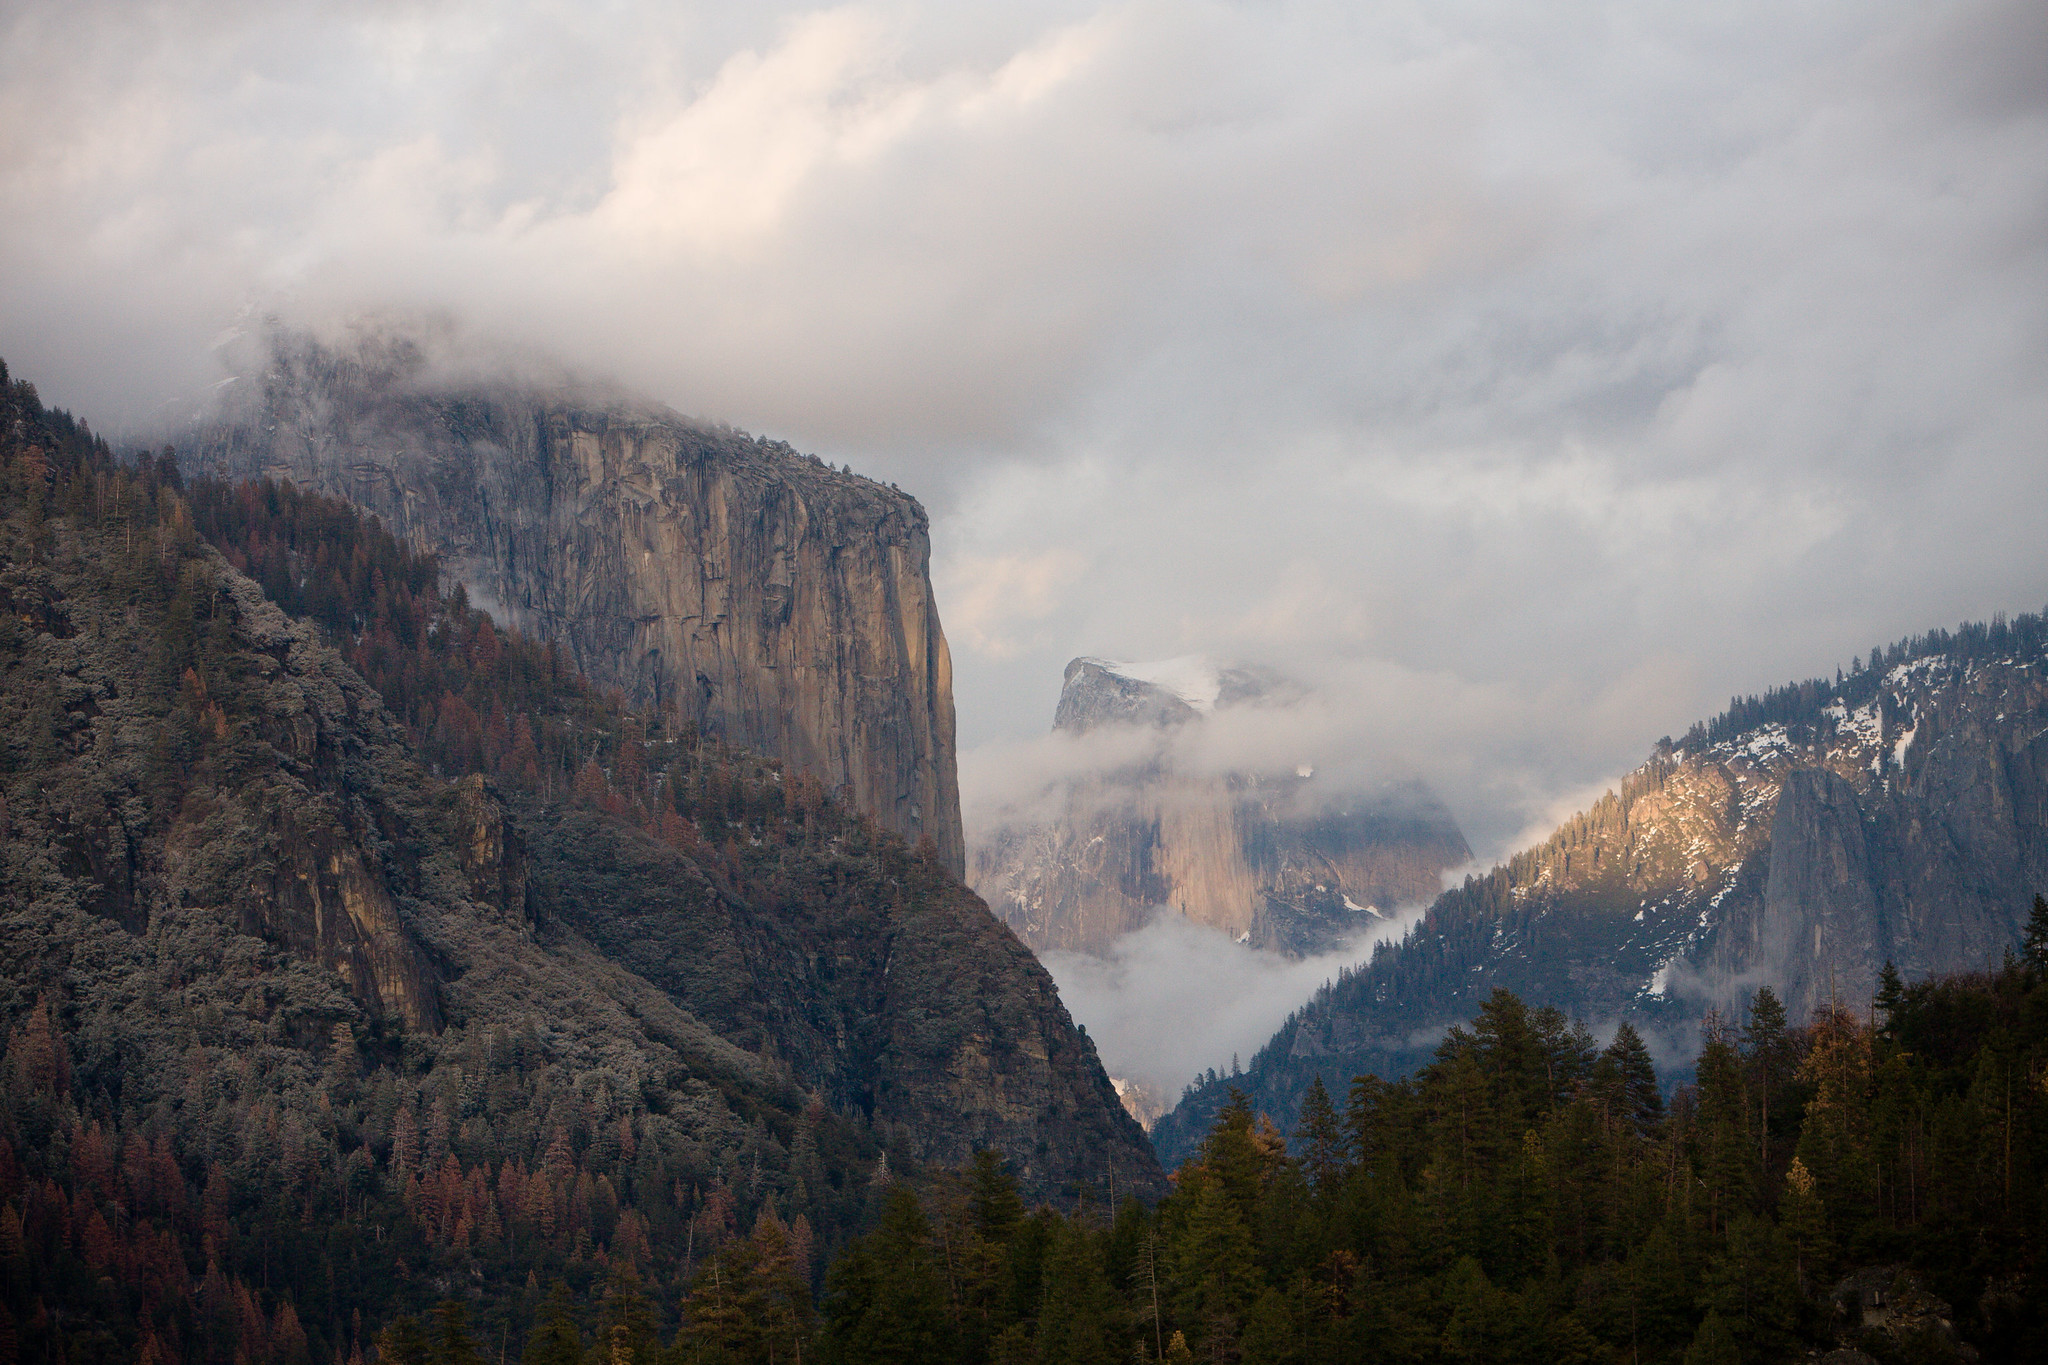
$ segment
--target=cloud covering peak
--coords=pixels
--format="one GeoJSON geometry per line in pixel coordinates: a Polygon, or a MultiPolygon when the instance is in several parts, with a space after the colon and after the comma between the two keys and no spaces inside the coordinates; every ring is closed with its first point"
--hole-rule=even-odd
{"type": "Polygon", "coordinates": [[[319,325],[367,311],[447,312],[468,330],[899,481],[932,503],[942,603],[956,648],[963,741],[990,746],[1041,732],[1068,657],[1259,657],[1340,700],[1325,722],[1430,779],[1481,846],[1502,844],[1561,792],[1620,769],[1731,693],[1810,673],[1910,630],[2048,601],[2048,551],[2035,512],[2048,498],[2048,13],[2024,0],[1705,7],[1128,3],[756,5],[389,0],[358,6],[20,1],[0,13],[0,356],[101,425],[136,423],[222,377],[208,343],[251,312],[319,325]]]}

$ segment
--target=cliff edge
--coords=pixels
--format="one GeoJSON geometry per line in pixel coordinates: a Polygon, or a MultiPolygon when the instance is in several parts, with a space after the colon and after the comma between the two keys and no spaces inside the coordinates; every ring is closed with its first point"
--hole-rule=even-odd
{"type": "Polygon", "coordinates": [[[950,659],[929,577],[929,520],[915,498],[772,442],[692,421],[656,404],[565,382],[482,380],[447,372],[415,337],[371,334],[341,348],[298,334],[272,333],[261,364],[226,386],[222,410],[179,440],[202,468],[229,478],[271,477],[344,498],[377,515],[402,539],[440,555],[444,573],[509,627],[560,645],[582,674],[644,706],[674,708],[706,733],[784,761],[914,844],[930,838],[945,868],[964,876],[950,659]]]}

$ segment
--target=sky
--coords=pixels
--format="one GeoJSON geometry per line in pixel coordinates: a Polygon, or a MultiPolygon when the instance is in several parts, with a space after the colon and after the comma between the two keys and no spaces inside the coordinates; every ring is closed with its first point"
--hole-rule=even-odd
{"type": "Polygon", "coordinates": [[[2048,6],[2014,3],[1255,3],[716,5],[632,0],[349,4],[7,0],[0,27],[0,357],[103,430],[139,429],[221,377],[216,339],[265,315],[316,326],[423,311],[903,485],[931,509],[935,582],[953,650],[968,810],[986,812],[1051,764],[1044,737],[1069,657],[1158,658],[1197,652],[1278,667],[1317,689],[1298,726],[1265,741],[1337,775],[1423,777],[1444,797],[1485,859],[1524,841],[1733,694],[1827,671],[1903,634],[2048,602],[2048,6]]]}

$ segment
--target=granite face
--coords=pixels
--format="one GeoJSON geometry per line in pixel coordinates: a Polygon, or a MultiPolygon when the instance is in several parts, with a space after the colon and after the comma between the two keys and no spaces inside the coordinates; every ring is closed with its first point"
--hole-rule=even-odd
{"type": "MultiPolygon", "coordinates": [[[[1044,969],[957,879],[897,842],[860,833],[784,853],[739,881],[661,843],[626,822],[504,791],[475,775],[448,782],[430,773],[377,692],[308,624],[286,615],[202,543],[177,579],[206,622],[207,664],[167,690],[159,675],[173,613],[132,597],[119,536],[58,532],[55,552],[0,524],[0,761],[0,992],[17,1001],[59,985],[78,1014],[138,1057],[241,1010],[277,1045],[323,1056],[337,1028],[405,1039],[423,1057],[488,1035],[545,1037],[545,1048],[656,1110],[716,1091],[745,1113],[827,1107],[877,1144],[922,1162],[961,1164],[983,1147],[1003,1151],[1033,1198],[1116,1178],[1125,1189],[1157,1194],[1165,1178],[1044,969]],[[203,758],[176,758],[183,735],[203,758]],[[234,680],[208,693],[201,674],[234,680]]],[[[703,1124],[681,1137],[713,1153],[737,1151],[730,1112],[707,1097],[703,1124]]],[[[777,784],[766,763],[735,751],[744,782],[777,784]]],[[[96,1063],[105,1077],[133,1079],[117,1059],[96,1063]]]]}
{"type": "Polygon", "coordinates": [[[1063,784],[1051,819],[1010,821],[995,828],[975,849],[973,883],[995,911],[1034,949],[1098,952],[1145,923],[1161,905],[1254,946],[1300,955],[1332,948],[1402,906],[1429,900],[1440,888],[1440,873],[1471,856],[1454,820],[1426,789],[1412,781],[1367,793],[1324,793],[1310,771],[1195,775],[1174,770],[1170,733],[1230,705],[1287,700],[1299,690],[1260,669],[1210,667],[1192,659],[1152,668],[1084,658],[1069,663],[1054,728],[1077,736],[1117,727],[1161,730],[1162,746],[1150,760],[1063,784]]]}
{"type": "Polygon", "coordinates": [[[376,514],[400,537],[440,554],[445,574],[508,626],[559,645],[580,672],[642,705],[673,706],[708,732],[816,776],[844,800],[915,844],[929,837],[946,867],[964,874],[950,658],[928,575],[929,521],[914,498],[771,442],[696,423],[644,401],[557,384],[458,379],[437,372],[418,343],[390,337],[336,350],[302,337],[276,336],[260,372],[238,378],[220,415],[184,434],[179,443],[204,469],[230,477],[274,477],[343,497],[376,514]]]}

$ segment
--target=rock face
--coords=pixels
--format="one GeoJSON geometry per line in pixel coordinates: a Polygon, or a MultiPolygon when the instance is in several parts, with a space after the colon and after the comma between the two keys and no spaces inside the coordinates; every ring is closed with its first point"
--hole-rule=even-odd
{"type": "MultiPolygon", "coordinates": [[[[1311,1076],[1405,1071],[1428,1057],[1437,1028],[1465,1017],[1498,985],[1592,1021],[1632,1015],[1642,1027],[1687,1034],[1709,1008],[1738,1012],[1758,986],[1771,986],[1796,1022],[1832,1000],[1862,1010],[1888,960],[1908,979],[1985,966],[2018,940],[2032,895],[2048,886],[2048,623],[2025,616],[1896,645],[1882,667],[1860,669],[1838,684],[1808,683],[1745,704],[1676,745],[1664,740],[1648,763],[1541,845],[1438,899],[1413,938],[1309,1002],[1255,1060],[1243,1083],[1276,1115],[1291,1115],[1311,1076]]],[[[1154,1139],[1168,1155],[1200,1133],[1220,1095],[1201,1093],[1163,1121],[1154,1139]]]]}
{"type": "Polygon", "coordinates": [[[232,477],[271,476],[346,498],[377,515],[403,538],[441,555],[445,572],[505,624],[559,644],[580,672],[644,705],[675,706],[711,733],[805,771],[912,843],[931,838],[945,866],[964,874],[950,661],[928,576],[928,519],[914,498],[766,441],[693,423],[647,402],[555,385],[473,382],[437,376],[420,342],[384,336],[344,350],[281,334],[256,372],[239,379],[224,413],[180,441],[205,468],[232,477]]]}
{"type": "Polygon", "coordinates": [[[1049,820],[1011,822],[995,829],[976,849],[973,882],[995,911],[1035,950],[1101,951],[1164,905],[1252,945],[1300,955],[1333,946],[1401,904],[1426,900],[1438,891],[1441,870],[1469,859],[1469,849],[1451,817],[1420,784],[1407,783],[1366,794],[1324,794],[1309,770],[1205,776],[1174,771],[1172,732],[1221,707],[1286,699],[1290,685],[1259,670],[1215,667],[1195,658],[1134,666],[1083,658],[1069,664],[1054,729],[1078,736],[1096,731],[1158,728],[1162,742],[1147,761],[1068,783],[1056,794],[1057,814],[1049,820]]]}
{"type": "MultiPolygon", "coordinates": [[[[1041,966],[962,884],[894,841],[787,852],[771,872],[735,880],[609,816],[500,794],[480,777],[442,783],[427,772],[376,692],[304,623],[287,617],[203,543],[177,579],[208,625],[206,662],[177,690],[156,676],[177,619],[155,602],[138,609],[96,564],[121,559],[118,536],[60,539],[56,559],[1,531],[0,654],[0,863],[1,999],[26,1000],[60,971],[83,1016],[130,1011],[119,1031],[143,1054],[192,1027],[188,996],[150,984],[163,969],[227,981],[275,1038],[324,1047],[335,1025],[400,1027],[428,1051],[546,1024],[549,1054],[592,1058],[630,1117],[681,1102],[670,1094],[724,1084],[741,1111],[782,1115],[784,1135],[808,1103],[850,1117],[901,1160],[955,1164],[984,1147],[1005,1152],[1027,1193],[1052,1196],[1115,1168],[1125,1189],[1161,1187],[1159,1167],[1041,966]]],[[[737,1152],[725,1110],[676,1140],[737,1152]]],[[[756,758],[728,780],[762,789],[781,784],[756,758]]],[[[103,1083],[138,1084],[109,1059],[103,1083]]]]}

